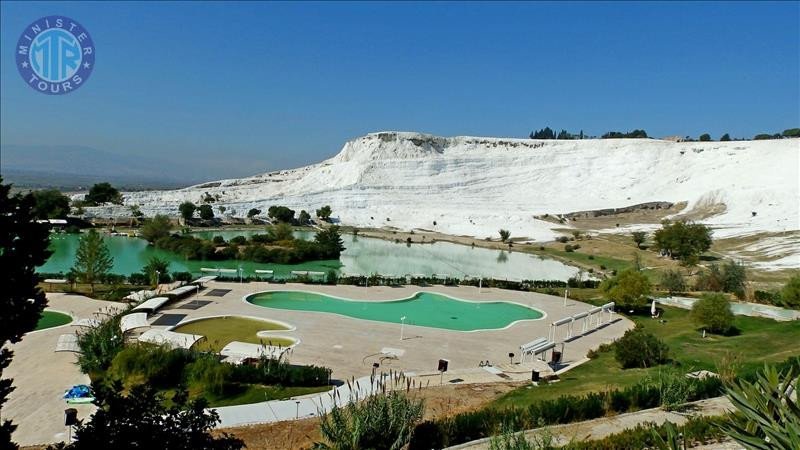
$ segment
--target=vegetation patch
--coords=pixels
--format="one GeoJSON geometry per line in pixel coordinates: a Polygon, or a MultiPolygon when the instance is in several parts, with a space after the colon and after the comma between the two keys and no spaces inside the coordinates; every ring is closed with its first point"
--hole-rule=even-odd
{"type": "Polygon", "coordinates": [[[72,318],[66,314],[53,311],[43,311],[39,320],[36,325],[35,330],[41,330],[55,327],[65,325],[71,322],[72,318]]]}

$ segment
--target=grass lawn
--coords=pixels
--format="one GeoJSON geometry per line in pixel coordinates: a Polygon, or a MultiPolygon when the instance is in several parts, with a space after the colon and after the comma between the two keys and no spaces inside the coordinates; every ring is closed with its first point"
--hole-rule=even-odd
{"type": "Polygon", "coordinates": [[[207,392],[197,393],[204,395],[209,402],[211,407],[216,407],[254,403],[273,400],[284,400],[292,397],[328,391],[332,387],[328,386],[304,387],[287,387],[251,384],[242,386],[239,391],[222,398],[218,398],[207,392]]]}
{"type": "MultiPolygon", "coordinates": [[[[800,355],[800,321],[779,322],[768,319],[736,316],[735,324],[741,333],[734,336],[723,336],[709,335],[703,339],[697,325],[692,322],[688,310],[666,307],[664,313],[665,325],[648,317],[632,317],[633,320],[661,339],[669,346],[672,359],[686,372],[703,369],[716,371],[716,364],[727,355],[738,355],[742,365],[740,371],[751,371],[762,367],[765,362],[780,362],[791,356],[800,355]]],[[[581,394],[632,385],[649,374],[655,374],[665,366],[646,369],[621,369],[612,352],[604,352],[594,359],[564,374],[560,382],[539,387],[525,386],[508,393],[493,402],[493,407],[523,406],[539,400],[551,399],[570,394],[581,394]]]]}
{"type": "Polygon", "coordinates": [[[259,338],[256,333],[265,330],[272,330],[279,331],[288,329],[284,325],[266,320],[262,320],[239,317],[230,316],[206,319],[197,321],[178,327],[174,331],[182,333],[198,334],[206,336],[206,340],[200,342],[193,347],[198,350],[219,352],[225,345],[233,341],[247,342],[256,344],[289,346],[295,342],[290,339],[273,337],[268,339],[259,338]]]}
{"type": "Polygon", "coordinates": [[[64,325],[69,323],[73,320],[69,315],[57,312],[51,311],[43,311],[41,317],[38,322],[36,326],[35,330],[41,330],[58,326],[64,325]]]}

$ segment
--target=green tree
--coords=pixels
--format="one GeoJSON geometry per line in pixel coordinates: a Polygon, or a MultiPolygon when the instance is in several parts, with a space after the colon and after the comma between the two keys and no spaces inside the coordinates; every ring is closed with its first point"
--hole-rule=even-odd
{"type": "Polygon", "coordinates": [[[129,207],[132,217],[139,219],[143,218],[145,216],[144,215],[139,205],[132,205],[129,207]]]}
{"type": "Polygon", "coordinates": [[[179,204],[179,211],[182,217],[186,222],[192,219],[197,209],[196,205],[191,202],[187,201],[179,204]]]}
{"type": "Polygon", "coordinates": [[[800,307],[800,273],[791,277],[781,291],[780,296],[780,300],[783,305],[789,307],[800,307]]]}
{"type": "Polygon", "coordinates": [[[170,281],[169,265],[169,261],[155,256],[149,258],[147,264],[143,267],[141,271],[153,285],[160,283],[166,283],[170,281]]]}
{"type": "Polygon", "coordinates": [[[756,380],[752,382],[739,378],[726,391],[727,396],[735,409],[733,414],[727,416],[727,423],[723,425],[723,429],[729,437],[747,449],[758,450],[784,450],[800,448],[800,404],[797,399],[797,391],[800,381],[800,370],[797,365],[792,365],[784,372],[780,374],[775,367],[765,366],[764,370],[758,373],[756,380]]]}
{"type": "Polygon", "coordinates": [[[84,423],[78,425],[74,435],[76,441],[60,448],[71,450],[96,449],[102,448],[124,450],[159,448],[179,450],[205,449],[210,450],[231,450],[244,448],[244,442],[226,433],[212,434],[212,430],[219,422],[218,413],[207,409],[208,403],[203,398],[189,402],[187,392],[181,389],[173,395],[169,407],[153,385],[141,383],[131,388],[127,394],[119,380],[108,386],[102,383],[93,386],[97,411],[84,423]]]}
{"type": "Polygon", "coordinates": [[[88,233],[84,234],[79,241],[74,264],[71,271],[80,282],[91,284],[92,293],[94,293],[94,284],[106,276],[113,266],[113,259],[105,242],[100,234],[92,228],[88,233]]]}
{"type": "Polygon", "coordinates": [[[256,216],[262,213],[261,209],[253,208],[249,210],[247,214],[247,217],[251,219],[256,216]]]}
{"type": "Polygon", "coordinates": [[[712,240],[711,236],[712,232],[708,227],[702,224],[679,221],[673,223],[666,221],[662,223],[662,228],[656,231],[654,237],[655,245],[657,249],[665,253],[674,259],[679,259],[684,265],[692,265],[696,264],[700,255],[711,247],[712,240]]]}
{"type": "Polygon", "coordinates": [[[724,141],[731,141],[731,139],[728,133],[724,133],[720,139],[720,141],[726,142],[724,141]]]}
{"type": "Polygon", "coordinates": [[[326,205],[321,208],[316,210],[316,216],[320,219],[325,221],[329,220],[332,213],[331,207],[328,205],[326,205]]]}
{"type": "Polygon", "coordinates": [[[316,449],[355,450],[367,449],[378,450],[398,450],[404,448],[409,442],[416,424],[421,421],[424,410],[423,400],[415,400],[395,390],[386,394],[373,395],[360,402],[349,402],[344,406],[336,406],[320,421],[320,433],[326,442],[314,444],[316,449]]]}
{"type": "Polygon", "coordinates": [[[331,226],[323,230],[318,231],[315,236],[315,241],[322,249],[322,256],[326,259],[338,259],[345,249],[338,226],[331,226]]]}
{"type": "Polygon", "coordinates": [[[672,295],[686,291],[686,284],[683,275],[677,270],[672,270],[668,269],[662,273],[660,283],[661,287],[666,290],[672,295]]]}
{"type": "Polygon", "coordinates": [[[301,210],[298,217],[298,221],[300,225],[305,225],[309,223],[311,219],[311,218],[310,214],[306,211],[305,210],[301,210]]]}
{"type": "Polygon", "coordinates": [[[502,242],[506,242],[510,237],[510,231],[504,229],[500,229],[499,232],[500,237],[502,242]]]}
{"type": "Polygon", "coordinates": [[[711,137],[709,133],[704,133],[699,136],[699,141],[704,142],[706,142],[711,141],[711,137]]]}
{"type": "Polygon", "coordinates": [[[85,202],[90,205],[98,205],[106,203],[122,204],[122,194],[108,182],[104,182],[93,185],[90,189],[89,192],[85,197],[85,202]]]}
{"type": "Polygon", "coordinates": [[[59,191],[54,189],[33,191],[33,196],[35,203],[33,210],[34,216],[38,219],[64,218],[70,213],[70,199],[59,191]]]}
{"type": "Polygon", "coordinates": [[[721,334],[728,334],[733,328],[734,316],[731,310],[729,300],[722,294],[715,293],[713,294],[705,294],[693,305],[691,313],[693,320],[709,332],[721,334]]]}
{"type": "Polygon", "coordinates": [[[603,281],[601,285],[601,290],[612,300],[622,307],[637,307],[644,306],[647,302],[647,297],[651,291],[651,285],[647,277],[642,273],[638,271],[629,269],[620,273],[616,276],[603,281]]]}
{"type": "Polygon", "coordinates": [[[278,224],[267,227],[267,231],[268,235],[272,241],[285,241],[294,239],[292,226],[287,223],[280,222],[278,224]]]}
{"type": "Polygon", "coordinates": [[[643,231],[634,231],[632,234],[632,238],[633,240],[637,246],[637,248],[641,248],[641,245],[645,242],[647,237],[647,233],[643,231]]]}
{"type": "Polygon", "coordinates": [[[792,128],[783,131],[782,136],[787,138],[791,137],[795,138],[800,137],[800,128],[792,128]]]}
{"type": "Polygon", "coordinates": [[[140,230],[141,237],[151,243],[155,243],[158,239],[169,236],[172,229],[172,224],[168,216],[162,215],[156,215],[144,223],[140,230]]]}
{"type": "Polygon", "coordinates": [[[723,274],[723,291],[733,293],[740,299],[744,298],[747,278],[746,270],[744,265],[731,260],[729,260],[723,264],[722,270],[723,274]]]}
{"type": "Polygon", "coordinates": [[[655,366],[667,362],[669,358],[669,349],[666,344],[661,341],[657,337],[640,327],[636,327],[625,332],[625,334],[613,344],[615,359],[619,362],[623,369],[632,368],[646,368],[655,366]]]}
{"type": "Polygon", "coordinates": [[[199,215],[200,219],[205,220],[211,220],[214,218],[214,214],[212,206],[208,204],[204,204],[199,206],[199,215]]]}
{"type": "Polygon", "coordinates": [[[268,216],[272,219],[276,221],[281,222],[292,223],[294,220],[295,211],[284,206],[271,206],[268,210],[268,216]]]}
{"type": "MultiPolygon", "coordinates": [[[[36,223],[33,211],[36,203],[35,196],[18,194],[10,196],[11,185],[3,184],[0,177],[0,268],[0,285],[3,289],[0,295],[0,363],[0,379],[5,368],[11,363],[13,352],[9,345],[20,341],[24,334],[34,329],[47,303],[46,295],[38,286],[38,280],[35,269],[45,263],[51,253],[48,249],[49,241],[49,232],[47,226],[36,223]]],[[[1,420],[0,425],[0,448],[5,449],[17,448],[10,438],[16,427],[10,420],[1,420]]],[[[1,378],[0,383],[0,409],[6,401],[8,396],[14,389],[11,379],[1,378]]]]}

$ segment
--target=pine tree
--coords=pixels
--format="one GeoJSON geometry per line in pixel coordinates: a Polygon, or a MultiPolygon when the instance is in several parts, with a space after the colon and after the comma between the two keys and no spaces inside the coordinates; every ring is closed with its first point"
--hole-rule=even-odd
{"type": "Polygon", "coordinates": [[[99,281],[106,275],[113,266],[113,261],[108,248],[100,234],[91,229],[88,233],[81,237],[75,258],[75,262],[71,272],[76,276],[79,281],[90,284],[92,292],[94,294],[94,284],[99,281]]]}

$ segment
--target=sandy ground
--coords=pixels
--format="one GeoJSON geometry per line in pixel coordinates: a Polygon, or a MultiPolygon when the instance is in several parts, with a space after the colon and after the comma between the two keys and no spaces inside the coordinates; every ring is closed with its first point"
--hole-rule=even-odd
{"type": "MultiPolygon", "coordinates": [[[[73,325],[68,325],[29,333],[11,349],[15,352],[11,365],[4,371],[4,377],[13,378],[16,389],[12,392],[2,411],[4,419],[11,419],[18,427],[12,438],[21,445],[33,445],[67,440],[67,429],[64,425],[64,408],[73,407],[77,409],[79,418],[86,418],[94,409],[93,405],[67,405],[62,397],[65,391],[75,384],[89,384],[88,376],[82,374],[76,364],[76,354],[68,352],[54,352],[58,338],[61,334],[73,334],[79,328],[73,325]]],[[[47,295],[50,309],[70,314],[74,320],[93,317],[95,313],[106,308],[122,307],[120,304],[94,300],[81,296],[51,293],[47,295]]]]}

